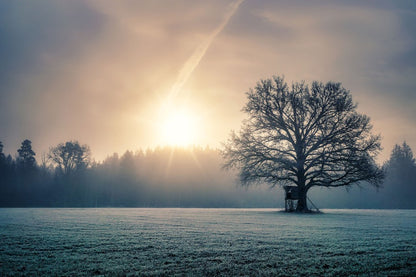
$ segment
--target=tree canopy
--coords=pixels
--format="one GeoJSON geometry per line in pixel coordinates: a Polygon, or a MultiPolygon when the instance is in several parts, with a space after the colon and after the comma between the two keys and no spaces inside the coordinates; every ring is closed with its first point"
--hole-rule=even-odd
{"type": "Polygon", "coordinates": [[[410,208],[414,207],[414,201],[416,193],[416,162],[413,156],[413,153],[409,145],[405,141],[400,145],[396,144],[393,149],[389,160],[385,163],[386,179],[383,185],[383,188],[387,196],[384,202],[391,202],[389,207],[402,208],[410,208]]]}
{"type": "Polygon", "coordinates": [[[250,89],[247,94],[248,102],[242,110],[249,116],[243,123],[239,133],[233,132],[222,153],[226,160],[225,168],[238,168],[240,179],[243,185],[249,185],[260,182],[266,182],[272,186],[281,185],[294,185],[298,187],[300,197],[297,207],[298,211],[307,211],[306,194],[312,186],[335,187],[346,186],[364,182],[368,182],[376,186],[380,186],[384,175],[382,169],[376,165],[374,159],[381,149],[380,142],[380,137],[371,133],[372,127],[369,116],[358,113],[350,92],[339,83],[329,82],[325,84],[315,81],[309,86],[302,82],[288,86],[282,76],[259,81],[254,89],[250,89]]]}
{"type": "Polygon", "coordinates": [[[69,142],[57,144],[57,146],[50,149],[49,157],[56,165],[58,170],[64,175],[69,175],[84,169],[89,165],[90,161],[90,148],[86,145],[81,145],[76,141],[67,141],[69,142]]]}
{"type": "Polygon", "coordinates": [[[413,153],[409,145],[405,142],[404,142],[400,145],[396,144],[393,149],[389,160],[386,165],[386,166],[392,170],[394,169],[397,170],[410,170],[415,168],[416,164],[416,162],[413,156],[413,153]]]}
{"type": "Polygon", "coordinates": [[[18,156],[17,161],[19,166],[24,169],[31,169],[35,168],[36,164],[35,153],[32,149],[31,143],[33,143],[29,140],[27,139],[22,142],[21,147],[17,150],[18,154],[18,156]]]}

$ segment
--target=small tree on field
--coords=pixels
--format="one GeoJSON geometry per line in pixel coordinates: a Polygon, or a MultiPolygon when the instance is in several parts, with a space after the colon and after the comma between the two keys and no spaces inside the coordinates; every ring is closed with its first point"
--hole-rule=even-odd
{"type": "Polygon", "coordinates": [[[329,82],[325,84],[315,81],[309,87],[303,83],[294,83],[290,88],[281,76],[272,79],[262,80],[252,89],[247,93],[248,101],[243,110],[249,116],[243,123],[240,133],[233,132],[223,151],[223,155],[226,160],[225,168],[238,168],[241,182],[245,185],[261,182],[266,182],[272,186],[289,184],[297,186],[299,191],[299,198],[296,211],[307,211],[307,193],[310,188],[315,186],[328,187],[336,187],[347,186],[363,182],[368,182],[379,187],[384,176],[383,172],[376,164],[374,159],[380,150],[380,137],[371,134],[370,118],[357,112],[350,92],[342,87],[340,83],[329,82]]]}

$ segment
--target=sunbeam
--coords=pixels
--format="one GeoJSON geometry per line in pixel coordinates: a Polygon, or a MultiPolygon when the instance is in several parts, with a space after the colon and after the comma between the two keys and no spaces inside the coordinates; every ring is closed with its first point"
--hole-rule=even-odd
{"type": "Polygon", "coordinates": [[[210,46],[219,33],[223,30],[244,0],[237,0],[231,4],[229,9],[220,25],[196,48],[194,52],[185,63],[180,71],[178,76],[170,91],[168,98],[168,102],[176,96],[180,91],[202,59],[210,46]]]}

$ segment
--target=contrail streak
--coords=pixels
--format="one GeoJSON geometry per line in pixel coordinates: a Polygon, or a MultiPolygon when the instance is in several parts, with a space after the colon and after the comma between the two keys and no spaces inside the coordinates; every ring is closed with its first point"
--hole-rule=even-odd
{"type": "Polygon", "coordinates": [[[219,26],[210,34],[208,38],[199,45],[189,59],[185,63],[180,71],[177,79],[170,91],[169,98],[171,99],[175,97],[181,90],[184,85],[187,81],[203,57],[213,41],[216,37],[224,28],[228,23],[230,19],[235,13],[240,5],[244,0],[238,0],[231,4],[229,11],[226,14],[223,20],[219,26]]]}

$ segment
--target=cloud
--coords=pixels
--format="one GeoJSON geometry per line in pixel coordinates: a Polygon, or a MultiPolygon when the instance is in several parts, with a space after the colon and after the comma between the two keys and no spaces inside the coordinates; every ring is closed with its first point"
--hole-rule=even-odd
{"type": "Polygon", "coordinates": [[[237,10],[240,5],[244,0],[236,0],[231,6],[229,10],[224,17],[223,21],[213,31],[197,48],[183,66],[180,71],[177,79],[172,88],[170,92],[170,97],[175,97],[181,90],[183,86],[189,78],[205,54],[209,47],[213,41],[224,28],[228,23],[230,19],[234,14],[237,10]]]}
{"type": "Polygon", "coordinates": [[[283,73],[288,81],[306,80],[341,81],[352,93],[361,111],[371,116],[377,132],[383,133],[386,154],[398,140],[416,141],[416,133],[393,127],[403,124],[410,130],[415,130],[416,85],[413,79],[416,72],[416,22],[414,1],[334,1],[323,3],[319,1],[246,1],[236,9],[236,1],[76,1],[60,2],[43,0],[35,3],[4,2],[0,3],[0,103],[0,140],[4,142],[7,152],[14,152],[25,137],[32,139],[35,148],[45,152],[50,146],[68,139],[77,139],[90,145],[95,156],[101,158],[114,151],[152,146],[155,140],[153,127],[155,114],[172,89],[182,91],[177,96],[183,103],[188,104],[203,117],[205,132],[201,144],[217,145],[226,138],[231,129],[238,129],[243,115],[240,111],[245,101],[245,92],[260,79],[283,73]]]}
{"type": "Polygon", "coordinates": [[[351,90],[361,112],[368,114],[374,120],[375,132],[383,134],[383,145],[386,150],[380,160],[386,159],[391,148],[400,140],[416,141],[414,121],[416,100],[414,76],[416,72],[414,51],[416,50],[415,35],[408,23],[416,19],[409,10],[404,11],[405,7],[387,4],[379,6],[368,2],[362,3],[339,2],[325,5],[299,5],[295,2],[286,3],[270,1],[262,4],[247,2],[227,27],[226,31],[215,41],[193,77],[198,79],[201,87],[208,87],[213,84],[220,88],[226,88],[227,94],[219,93],[219,99],[228,99],[224,101],[217,100],[217,106],[224,105],[219,109],[228,126],[238,126],[236,115],[243,104],[240,101],[249,87],[253,87],[258,79],[268,77],[274,74],[284,74],[289,82],[301,80],[341,81],[345,87],[351,90]],[[398,124],[407,126],[408,131],[404,132],[403,128],[396,128],[398,124]],[[236,105],[227,105],[234,100],[236,105]],[[230,79],[230,73],[235,77],[230,79]]]}

